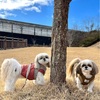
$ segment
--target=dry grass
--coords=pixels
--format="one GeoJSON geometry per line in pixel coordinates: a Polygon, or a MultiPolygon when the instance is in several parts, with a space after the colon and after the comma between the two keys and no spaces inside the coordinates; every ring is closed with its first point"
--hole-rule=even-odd
{"type": "MultiPolygon", "coordinates": [[[[47,82],[45,86],[36,86],[31,82],[33,81],[27,81],[27,83],[24,89],[22,90],[20,90],[23,85],[25,80],[23,79],[19,79],[16,83],[16,91],[11,93],[7,92],[3,92],[3,88],[4,84],[0,78],[0,100],[100,100],[100,73],[96,76],[94,89],[92,90],[95,92],[91,93],[85,92],[80,92],[76,87],[74,83],[73,85],[73,82],[67,79],[67,84],[63,85],[63,89],[61,91],[54,85],[49,82],[50,76],[50,69],[48,69],[46,73],[45,78],[47,82]],[[68,87],[70,88],[67,88],[68,87]]],[[[11,57],[15,58],[22,64],[27,64],[33,62],[36,55],[41,52],[45,52],[49,54],[50,56],[51,52],[51,48],[45,47],[31,47],[27,48],[16,49],[6,50],[1,50],[0,53],[0,66],[1,64],[5,58],[9,58],[11,57]]],[[[69,62],[76,57],[80,57],[82,59],[86,59],[84,58],[92,59],[99,67],[99,71],[100,69],[100,49],[96,47],[81,48],[81,47],[79,48],[67,48],[67,67],[69,63],[69,62]]]]}

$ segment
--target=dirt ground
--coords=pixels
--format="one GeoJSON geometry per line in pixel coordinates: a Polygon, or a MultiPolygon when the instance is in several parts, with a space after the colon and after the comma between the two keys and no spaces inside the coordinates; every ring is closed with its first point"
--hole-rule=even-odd
{"type": "MultiPolygon", "coordinates": [[[[26,86],[25,87],[24,91],[21,92],[20,90],[23,85],[25,80],[23,79],[19,79],[16,83],[16,90],[17,92],[12,93],[14,94],[3,92],[4,83],[1,79],[0,77],[0,93],[1,99],[6,100],[14,100],[12,99],[19,100],[65,100],[67,99],[61,98],[63,99],[59,99],[59,95],[58,97],[58,99],[56,93],[55,95],[50,92],[50,89],[49,91],[51,94],[52,95],[50,99],[50,94],[46,94],[49,93],[45,91],[47,90],[44,90],[46,93],[45,95],[42,89],[46,88],[44,87],[45,86],[41,87],[40,87],[40,91],[39,88],[39,87],[38,87],[34,85],[34,87],[33,88],[33,83],[29,81],[28,81],[26,86]],[[38,92],[40,96],[40,98],[37,98],[38,92]],[[37,91],[37,94],[34,94],[34,91],[37,91]],[[30,96],[27,96],[27,93],[30,93],[30,96]],[[32,87],[31,94],[30,92],[29,88],[31,89],[32,87]],[[46,97],[44,96],[47,95],[46,97]],[[26,96],[25,98],[23,97],[26,96]],[[56,97],[53,97],[54,96],[56,97]],[[32,99],[33,98],[35,99],[32,99]]],[[[42,52],[49,53],[47,54],[51,55],[51,48],[49,47],[28,47],[26,48],[14,49],[4,50],[0,50],[0,65],[1,65],[4,59],[7,58],[15,58],[22,64],[29,64],[35,61],[34,60],[34,59],[37,54],[42,52]]],[[[77,57],[81,58],[82,59],[90,59],[94,61],[97,65],[100,71],[100,48],[96,47],[98,46],[93,46],[91,47],[68,47],[66,53],[67,51],[67,61],[66,66],[68,66],[69,62],[73,59],[77,57]]],[[[91,97],[92,99],[71,99],[71,98],[67,100],[99,100],[100,100],[100,72],[99,72],[96,77],[95,82],[95,89],[94,89],[96,98],[91,97]]],[[[47,69],[47,71],[45,77],[46,82],[49,83],[50,75],[50,69],[47,69]]],[[[62,95],[62,97],[65,97],[66,92],[64,95],[64,93],[62,94],[63,93],[59,94],[60,95],[62,95]]],[[[47,83],[46,87],[47,87],[46,89],[50,87],[47,83]]],[[[74,98],[74,94],[73,93],[73,98],[74,98]]],[[[77,90],[75,87],[73,88],[77,90]]],[[[82,95],[86,95],[84,94],[86,93],[82,94],[82,95]]],[[[81,96],[79,97],[81,98],[81,96]]]]}

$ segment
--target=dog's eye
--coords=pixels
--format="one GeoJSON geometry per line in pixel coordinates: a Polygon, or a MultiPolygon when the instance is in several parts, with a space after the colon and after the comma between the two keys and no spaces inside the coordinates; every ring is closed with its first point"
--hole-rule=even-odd
{"type": "Polygon", "coordinates": [[[48,56],[45,56],[45,58],[48,58],[48,56]]]}
{"type": "Polygon", "coordinates": [[[15,70],[16,73],[17,69],[17,67],[15,70]]]}
{"type": "Polygon", "coordinates": [[[89,67],[92,67],[90,66],[92,65],[88,64],[89,67]]]}
{"type": "Polygon", "coordinates": [[[83,64],[82,67],[85,67],[87,65],[83,64]]]}
{"type": "Polygon", "coordinates": [[[44,58],[42,57],[40,57],[40,60],[44,58]]]}

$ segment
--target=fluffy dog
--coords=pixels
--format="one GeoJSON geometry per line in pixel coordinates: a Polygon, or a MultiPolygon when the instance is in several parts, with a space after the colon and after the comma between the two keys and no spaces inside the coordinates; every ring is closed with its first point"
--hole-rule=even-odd
{"type": "Polygon", "coordinates": [[[88,59],[82,60],[80,58],[77,58],[73,59],[70,63],[68,67],[68,76],[72,77],[70,76],[72,76],[74,80],[75,81],[77,86],[79,89],[79,90],[83,90],[83,88],[87,87],[87,91],[92,92],[92,88],[93,90],[95,76],[98,72],[98,68],[96,64],[91,60],[88,59]]]}
{"type": "Polygon", "coordinates": [[[27,65],[21,65],[17,60],[13,58],[7,59],[4,60],[1,66],[1,76],[5,83],[5,85],[4,90],[7,91],[13,91],[15,86],[15,84],[17,80],[17,79],[21,77],[26,78],[30,80],[35,80],[35,83],[38,85],[44,85],[44,79],[43,75],[45,74],[46,68],[46,67],[50,67],[50,60],[48,54],[44,53],[42,53],[38,54],[35,58],[35,63],[33,64],[34,63],[27,65]]]}

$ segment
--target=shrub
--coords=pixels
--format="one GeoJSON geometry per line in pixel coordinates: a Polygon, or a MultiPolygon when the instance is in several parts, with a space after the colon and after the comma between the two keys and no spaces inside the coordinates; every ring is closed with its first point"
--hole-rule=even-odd
{"type": "Polygon", "coordinates": [[[98,41],[100,41],[100,35],[99,31],[93,31],[91,32],[90,32],[88,36],[80,42],[80,46],[82,46],[86,47],[91,45],[97,42],[98,41]]]}

